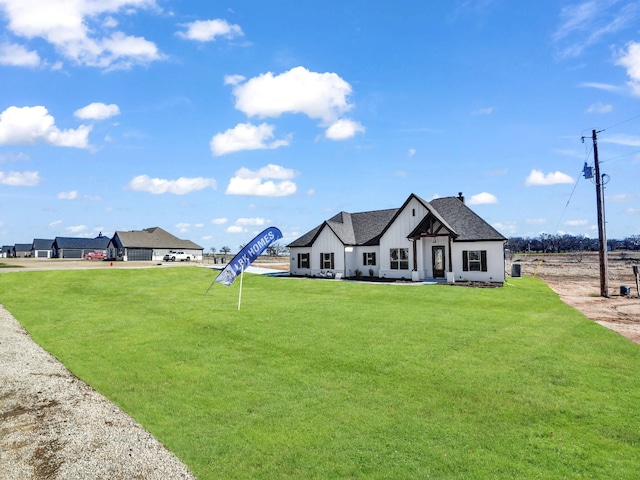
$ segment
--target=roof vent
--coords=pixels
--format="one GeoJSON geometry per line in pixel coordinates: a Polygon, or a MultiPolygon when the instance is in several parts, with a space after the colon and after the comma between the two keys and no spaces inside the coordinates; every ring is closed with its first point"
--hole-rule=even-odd
{"type": "Polygon", "coordinates": [[[459,192],[457,197],[463,204],[465,201],[465,199],[463,195],[463,192],[459,192]]]}

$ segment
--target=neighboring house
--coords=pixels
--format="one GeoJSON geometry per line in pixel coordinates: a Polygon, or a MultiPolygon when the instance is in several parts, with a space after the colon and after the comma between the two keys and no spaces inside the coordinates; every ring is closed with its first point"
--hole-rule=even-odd
{"type": "Polygon", "coordinates": [[[68,259],[82,259],[86,253],[97,252],[105,252],[109,243],[109,237],[104,236],[100,233],[96,238],[59,237],[54,238],[52,249],[53,257],[68,259]]]}
{"type": "Polygon", "coordinates": [[[171,251],[183,251],[194,261],[202,261],[203,253],[204,248],[191,241],[178,238],[159,227],[153,227],[137,231],[116,231],[108,245],[108,258],[115,259],[120,259],[126,261],[162,261],[163,257],[171,251]]]}
{"type": "Polygon", "coordinates": [[[53,255],[53,246],[54,240],[48,239],[34,239],[32,246],[32,255],[36,258],[51,258],[53,255]]]}
{"type": "Polygon", "coordinates": [[[12,245],[3,245],[0,251],[0,258],[9,258],[14,256],[14,246],[12,245]]]}
{"type": "Polygon", "coordinates": [[[292,275],[313,276],[357,276],[402,279],[417,281],[445,279],[449,282],[466,280],[503,283],[505,278],[504,245],[507,239],[464,204],[464,196],[439,198],[428,202],[412,193],[399,209],[382,210],[357,213],[341,212],[288,245],[290,249],[290,271],[292,275]]]}
{"type": "Polygon", "coordinates": [[[14,256],[20,258],[24,258],[33,256],[32,255],[32,245],[31,243],[29,244],[15,244],[14,251],[14,256]]]}

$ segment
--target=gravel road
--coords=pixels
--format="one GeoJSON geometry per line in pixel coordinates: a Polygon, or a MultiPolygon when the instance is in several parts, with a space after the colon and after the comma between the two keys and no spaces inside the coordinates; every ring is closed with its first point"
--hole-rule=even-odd
{"type": "Polygon", "coordinates": [[[34,342],[29,335],[8,311],[0,304],[0,479],[22,480],[32,479],[60,480],[123,479],[191,479],[195,478],[181,462],[147,431],[107,399],[71,374],[63,365],[34,342]]]}

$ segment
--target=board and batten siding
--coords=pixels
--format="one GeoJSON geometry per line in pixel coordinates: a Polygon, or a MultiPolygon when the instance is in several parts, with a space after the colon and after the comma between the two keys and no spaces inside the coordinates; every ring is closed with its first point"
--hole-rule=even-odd
{"type": "MultiPolygon", "coordinates": [[[[389,278],[411,278],[411,271],[413,267],[413,244],[407,237],[408,233],[412,232],[428,213],[427,207],[413,197],[396,218],[384,234],[380,240],[380,245],[379,276],[389,278]],[[393,248],[408,248],[409,258],[408,270],[391,270],[390,265],[390,250],[393,248]]],[[[418,249],[418,256],[417,261],[418,265],[423,265],[422,250],[418,249]]]]}
{"type": "Polygon", "coordinates": [[[324,276],[329,270],[334,276],[339,273],[344,275],[345,267],[345,247],[335,234],[329,227],[325,225],[320,232],[311,248],[305,247],[295,247],[290,249],[291,261],[291,272],[296,275],[324,276]],[[322,269],[320,262],[320,253],[334,253],[334,269],[322,269]],[[300,253],[310,253],[310,269],[297,269],[297,258],[300,253]]]}
{"type": "Polygon", "coordinates": [[[462,281],[466,280],[473,281],[500,282],[504,282],[505,278],[504,242],[500,241],[475,241],[473,242],[454,242],[452,263],[456,281],[462,281]],[[487,271],[463,271],[463,251],[486,251],[487,271]]]}

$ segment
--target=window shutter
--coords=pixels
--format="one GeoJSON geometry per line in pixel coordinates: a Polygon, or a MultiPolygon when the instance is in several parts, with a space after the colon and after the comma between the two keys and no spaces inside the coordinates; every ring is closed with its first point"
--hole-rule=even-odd
{"type": "Polygon", "coordinates": [[[487,253],[484,249],[482,252],[481,250],[481,271],[486,272],[487,270],[487,253]]]}
{"type": "Polygon", "coordinates": [[[367,265],[367,255],[368,254],[364,253],[363,254],[362,260],[363,259],[362,263],[363,265],[367,265]]]}
{"type": "Polygon", "coordinates": [[[301,268],[301,256],[302,255],[298,254],[297,259],[297,268],[301,268]]]}
{"type": "Polygon", "coordinates": [[[334,266],[334,254],[335,253],[331,252],[330,257],[330,268],[332,269],[336,268],[334,266]]]}
{"type": "Polygon", "coordinates": [[[468,251],[464,250],[462,253],[463,257],[463,271],[468,271],[468,251]]]}
{"type": "Polygon", "coordinates": [[[376,264],[376,254],[374,251],[372,254],[372,262],[371,264],[375,266],[376,264]]]}
{"type": "Polygon", "coordinates": [[[324,258],[324,254],[322,253],[320,253],[320,269],[324,269],[324,260],[323,262],[324,258]]]}

